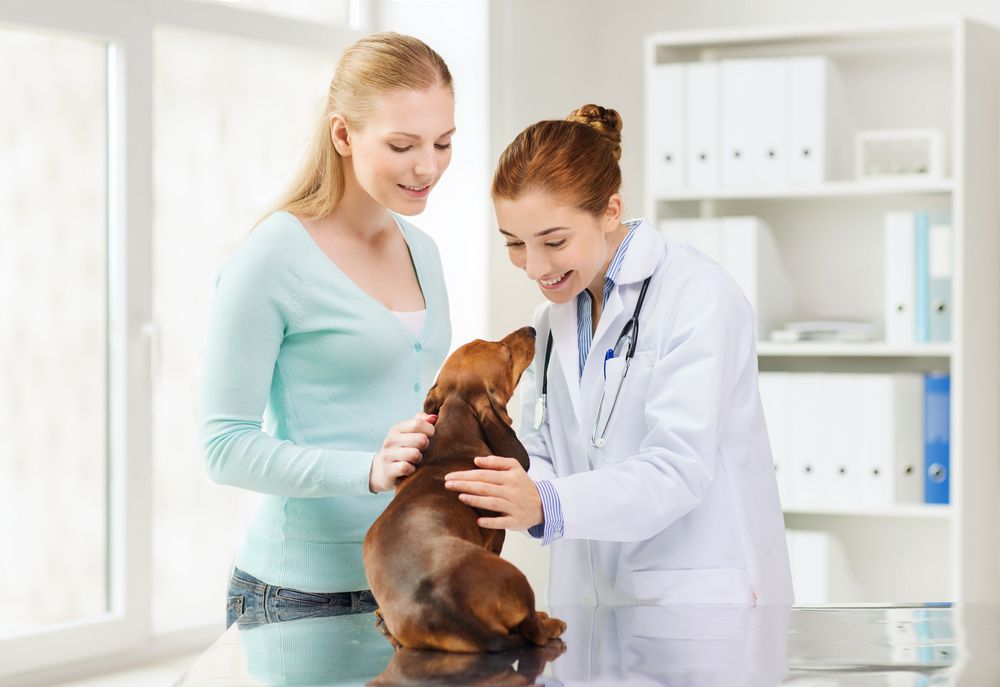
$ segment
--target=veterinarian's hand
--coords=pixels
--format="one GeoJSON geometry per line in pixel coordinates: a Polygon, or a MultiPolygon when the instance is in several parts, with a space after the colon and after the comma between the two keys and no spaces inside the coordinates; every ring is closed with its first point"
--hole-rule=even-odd
{"type": "Polygon", "coordinates": [[[369,490],[374,493],[392,490],[400,478],[412,474],[422,457],[422,452],[428,447],[430,438],[434,433],[437,416],[419,413],[412,418],[396,424],[391,427],[383,443],[382,448],[374,457],[369,476],[369,490]]]}
{"type": "Polygon", "coordinates": [[[458,498],[469,506],[498,512],[500,517],[483,517],[478,519],[479,526],[485,528],[523,530],[543,522],[543,513],[541,499],[534,482],[516,459],[496,456],[475,457],[475,464],[482,469],[450,473],[445,476],[445,488],[460,492],[458,498]]]}

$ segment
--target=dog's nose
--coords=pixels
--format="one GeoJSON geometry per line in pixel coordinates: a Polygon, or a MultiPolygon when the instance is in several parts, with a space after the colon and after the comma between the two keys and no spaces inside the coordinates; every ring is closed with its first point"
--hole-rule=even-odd
{"type": "Polygon", "coordinates": [[[537,337],[537,333],[533,326],[527,326],[529,327],[525,327],[525,328],[532,338],[537,337]]]}

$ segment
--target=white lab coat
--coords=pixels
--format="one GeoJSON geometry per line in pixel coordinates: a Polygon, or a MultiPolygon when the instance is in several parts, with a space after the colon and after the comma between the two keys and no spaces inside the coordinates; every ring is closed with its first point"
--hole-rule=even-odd
{"type": "Polygon", "coordinates": [[[570,687],[578,685],[609,685],[691,687],[774,687],[782,682],[787,673],[790,611],[788,606],[712,606],[655,605],[594,607],[576,606],[551,607],[552,614],[568,623],[562,638],[567,650],[549,668],[555,684],[570,687]]]}
{"type": "MultiPolygon", "coordinates": [[[[564,522],[564,537],[551,545],[549,604],[791,604],[792,590],[783,521],[759,393],[753,311],[736,283],[719,265],[686,245],[667,241],[645,220],[638,225],[596,329],[583,377],[579,379],[576,303],[544,304],[536,313],[536,356],[525,376],[522,440],[531,460],[530,477],[550,480],[559,496],[564,522]],[[643,279],[652,275],[640,317],[636,352],[608,428],[604,449],[592,447],[591,434],[604,383],[604,352],[613,346],[633,311],[643,279]],[[549,365],[546,418],[537,432],[532,425],[550,325],[555,340],[549,365]]],[[[613,359],[607,363],[608,405],[624,362],[613,359]]]]}

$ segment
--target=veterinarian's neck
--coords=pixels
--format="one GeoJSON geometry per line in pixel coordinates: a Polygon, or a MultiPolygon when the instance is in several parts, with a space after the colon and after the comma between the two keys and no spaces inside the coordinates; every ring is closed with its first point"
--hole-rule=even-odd
{"type": "Polygon", "coordinates": [[[611,262],[628,232],[628,228],[620,222],[616,230],[607,234],[607,253],[606,258],[602,266],[587,289],[591,297],[592,309],[592,327],[596,328],[602,309],[605,277],[611,262]]]}

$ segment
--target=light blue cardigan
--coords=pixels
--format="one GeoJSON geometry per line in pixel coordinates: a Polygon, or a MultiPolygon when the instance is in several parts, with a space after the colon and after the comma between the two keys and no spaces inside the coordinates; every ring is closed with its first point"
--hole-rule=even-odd
{"type": "Polygon", "coordinates": [[[360,548],[366,531],[391,499],[391,492],[374,495],[367,490],[370,465],[390,426],[421,411],[423,399],[448,351],[451,337],[448,303],[438,251],[432,239],[398,216],[427,305],[427,319],[418,338],[399,319],[355,284],[324,254],[302,225],[290,213],[278,212],[265,219],[244,241],[220,273],[207,338],[201,402],[201,428],[207,470],[213,481],[268,494],[251,522],[237,559],[238,567],[268,583],[307,591],[332,592],[367,589],[360,548]]]}

